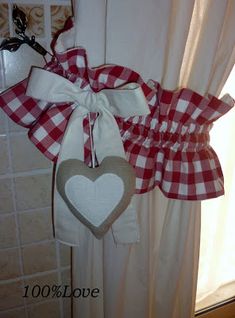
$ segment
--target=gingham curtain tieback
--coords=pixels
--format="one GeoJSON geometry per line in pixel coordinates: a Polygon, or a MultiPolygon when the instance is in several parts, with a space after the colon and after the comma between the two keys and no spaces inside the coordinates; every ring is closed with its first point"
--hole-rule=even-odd
{"type": "MultiPolygon", "coordinates": [[[[84,161],[83,118],[90,112],[96,112],[99,114],[94,124],[93,131],[93,139],[96,156],[99,163],[107,156],[118,156],[126,159],[125,153],[117,123],[114,116],[126,117],[146,115],[150,113],[148,105],[145,97],[140,86],[136,83],[129,83],[118,88],[114,89],[105,89],[100,92],[95,93],[90,90],[81,89],[77,83],[73,83],[63,77],[45,70],[33,67],[28,83],[26,94],[27,95],[37,99],[53,103],[73,102],[74,111],[69,121],[62,143],[57,163],[57,168],[62,160],[72,158],[76,158],[84,161]]],[[[139,236],[135,212],[131,205],[119,218],[118,222],[114,222],[113,234],[114,232],[116,242],[132,243],[139,240],[139,236]],[[129,224],[129,229],[124,231],[125,223],[129,224]]],[[[60,202],[55,200],[54,203],[55,210],[60,208],[60,202]]]]}

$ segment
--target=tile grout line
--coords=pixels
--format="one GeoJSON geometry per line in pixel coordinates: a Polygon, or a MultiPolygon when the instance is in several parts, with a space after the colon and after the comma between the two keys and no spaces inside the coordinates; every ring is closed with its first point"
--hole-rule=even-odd
{"type": "Polygon", "coordinates": [[[9,30],[10,36],[13,36],[14,32],[12,17],[12,9],[13,1],[11,0],[9,1],[8,2],[8,14],[9,30]]]}
{"type": "MultiPolygon", "coordinates": [[[[51,33],[51,3],[49,4],[45,2],[44,5],[44,36],[46,35],[47,42],[46,44],[48,51],[50,51],[51,33]]],[[[60,251],[59,242],[55,241],[56,247],[56,255],[57,263],[58,277],[58,281],[59,285],[62,285],[61,267],[60,256],[60,251]]],[[[61,318],[63,318],[63,300],[61,299],[59,299],[60,317],[61,318]]]]}
{"type": "Polygon", "coordinates": [[[12,172],[1,175],[0,176],[0,180],[3,179],[9,178],[22,177],[33,176],[37,175],[41,175],[51,173],[52,169],[51,168],[47,168],[45,169],[38,169],[25,171],[19,172],[12,172]]]}
{"type": "Polygon", "coordinates": [[[26,309],[22,306],[16,306],[16,307],[4,310],[0,310],[0,314],[5,314],[13,312],[16,310],[20,309],[24,309],[24,310],[26,309]]]}
{"type": "MultiPolygon", "coordinates": [[[[5,212],[0,214],[0,218],[3,217],[7,216],[14,215],[17,213],[21,214],[26,213],[40,212],[44,212],[44,210],[49,209],[51,209],[51,206],[47,206],[43,207],[35,208],[31,209],[21,210],[17,210],[17,212],[15,211],[5,212]]],[[[46,211],[45,212],[46,214],[46,211]]]]}
{"type": "MultiPolygon", "coordinates": [[[[31,247],[37,245],[49,243],[55,242],[55,240],[53,239],[47,239],[49,240],[33,241],[29,243],[20,244],[20,247],[31,247]]],[[[8,251],[16,248],[16,246],[12,247],[1,248],[1,250],[8,251]]]]}
{"type": "MultiPolygon", "coordinates": [[[[42,277],[46,275],[51,274],[58,273],[58,269],[57,268],[42,272],[37,272],[32,274],[24,275],[24,278],[27,279],[31,279],[37,277],[42,277]]],[[[0,286],[2,285],[21,281],[22,277],[21,276],[19,277],[9,279],[1,280],[0,282],[0,286]]],[[[61,268],[62,271],[69,270],[70,268],[70,266],[66,266],[61,268]]]]}
{"type": "Polygon", "coordinates": [[[46,47],[48,51],[50,51],[51,35],[51,3],[48,4],[47,0],[46,2],[45,0],[44,7],[44,35],[46,39],[46,47]]]}
{"type": "MultiPolygon", "coordinates": [[[[41,301],[39,301],[27,304],[27,307],[35,307],[33,306],[38,305],[46,303],[50,303],[51,301],[55,301],[57,300],[45,299],[44,301],[44,299],[41,301]]],[[[24,309],[24,307],[22,306],[18,306],[20,305],[17,306],[13,308],[8,309],[0,310],[0,314],[9,313],[9,312],[13,312],[18,309],[24,309]]]]}

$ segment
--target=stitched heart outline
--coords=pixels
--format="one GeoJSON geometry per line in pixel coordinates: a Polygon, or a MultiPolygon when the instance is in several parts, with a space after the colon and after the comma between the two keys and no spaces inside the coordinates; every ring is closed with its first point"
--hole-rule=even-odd
{"type": "MultiPolygon", "coordinates": [[[[71,212],[73,213],[76,218],[91,230],[94,235],[99,239],[107,232],[112,224],[128,206],[135,191],[135,172],[131,165],[124,159],[120,157],[109,156],[105,158],[97,168],[90,168],[84,164],[81,160],[75,159],[69,159],[64,161],[59,165],[56,176],[56,186],[59,193],[71,212]],[[86,199],[84,201],[82,197],[76,197],[76,193],[79,193],[79,188],[82,189],[81,179],[86,182],[86,186],[90,184],[92,189],[96,184],[96,183],[104,177],[109,186],[104,186],[103,189],[96,190],[101,194],[106,187],[106,194],[104,190],[102,198],[96,197],[99,207],[100,208],[93,212],[92,203],[89,207],[89,186],[87,189],[86,199]],[[103,206],[106,210],[102,212],[102,200],[105,202],[113,202],[109,205],[112,210],[108,211],[107,204],[103,206]],[[98,210],[100,213],[100,221],[99,223],[99,216],[96,215],[98,210]],[[120,196],[113,192],[111,192],[116,189],[120,196]],[[77,204],[79,201],[80,200],[81,204],[77,204]],[[76,178],[78,182],[76,186],[76,178]],[[114,198],[110,198],[110,196],[114,196],[114,198]]],[[[91,198],[93,203],[94,194],[91,198]]],[[[84,197],[84,191],[82,191],[84,197]]]]}

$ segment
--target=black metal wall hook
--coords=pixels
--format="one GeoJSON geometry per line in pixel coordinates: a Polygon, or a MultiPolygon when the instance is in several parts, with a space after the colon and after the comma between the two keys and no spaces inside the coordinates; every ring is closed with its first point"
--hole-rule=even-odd
{"type": "Polygon", "coordinates": [[[48,54],[52,56],[53,55],[49,52],[43,47],[35,40],[35,36],[28,37],[25,33],[26,30],[28,25],[28,19],[24,12],[21,10],[15,5],[13,6],[12,17],[13,21],[16,27],[15,31],[16,33],[19,37],[11,37],[4,39],[0,45],[0,51],[3,50],[7,50],[11,52],[13,52],[17,51],[22,44],[27,44],[45,58],[45,55],[48,54]]]}

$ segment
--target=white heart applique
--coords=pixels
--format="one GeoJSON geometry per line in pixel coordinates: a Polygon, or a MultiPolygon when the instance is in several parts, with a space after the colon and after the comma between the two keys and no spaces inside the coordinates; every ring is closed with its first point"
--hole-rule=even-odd
{"type": "Polygon", "coordinates": [[[76,175],[72,177],[66,182],[65,187],[65,193],[68,199],[71,203],[78,211],[82,211],[83,216],[92,224],[97,227],[101,225],[120,202],[123,196],[124,190],[124,185],[120,177],[114,174],[106,173],[97,178],[95,181],[93,181],[86,177],[82,175],[76,175]]]}
{"type": "Polygon", "coordinates": [[[56,186],[59,193],[71,212],[86,226],[87,226],[98,239],[102,237],[108,230],[112,224],[128,206],[135,191],[135,172],[131,165],[124,159],[120,157],[112,157],[110,156],[103,159],[99,167],[91,168],[87,167],[81,160],[75,159],[69,159],[60,163],[56,175],[56,186]]]}

